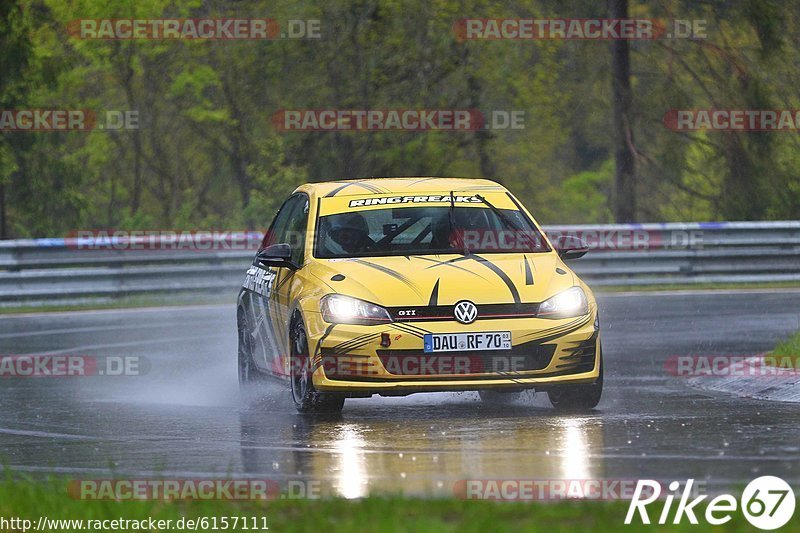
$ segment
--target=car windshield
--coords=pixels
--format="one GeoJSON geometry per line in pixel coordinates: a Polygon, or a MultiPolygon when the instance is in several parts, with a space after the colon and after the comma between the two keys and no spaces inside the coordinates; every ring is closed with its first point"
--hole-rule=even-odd
{"type": "Polygon", "coordinates": [[[319,258],[337,258],[374,256],[470,253],[548,252],[549,247],[539,231],[521,211],[510,209],[492,209],[488,207],[427,207],[399,207],[332,214],[319,217],[317,227],[315,256],[319,258]]]}

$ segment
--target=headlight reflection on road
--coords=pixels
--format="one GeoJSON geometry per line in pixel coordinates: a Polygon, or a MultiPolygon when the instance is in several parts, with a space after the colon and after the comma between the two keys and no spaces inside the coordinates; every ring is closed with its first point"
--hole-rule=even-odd
{"type": "Polygon", "coordinates": [[[564,432],[560,434],[562,442],[559,443],[565,459],[559,463],[561,469],[560,478],[571,480],[589,479],[596,476],[596,468],[593,469],[590,460],[591,447],[587,437],[587,432],[591,430],[592,419],[580,418],[566,418],[558,421],[564,432]]]}
{"type": "Polygon", "coordinates": [[[339,429],[333,444],[336,464],[336,478],[334,482],[334,490],[341,496],[348,499],[368,496],[368,485],[366,463],[363,452],[366,442],[359,432],[358,426],[350,424],[343,424],[339,429]]]}

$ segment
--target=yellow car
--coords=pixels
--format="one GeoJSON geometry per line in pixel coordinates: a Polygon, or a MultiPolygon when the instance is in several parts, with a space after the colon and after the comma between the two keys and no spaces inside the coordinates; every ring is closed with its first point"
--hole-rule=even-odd
{"type": "Polygon", "coordinates": [[[243,389],[269,375],[285,383],[299,412],[341,411],[346,398],[445,391],[478,391],[484,401],[506,402],[525,389],[545,390],[555,408],[590,409],[598,405],[604,384],[597,304],[591,291],[563,261],[585,255],[587,247],[580,239],[565,237],[551,244],[525,207],[506,189],[495,182],[478,179],[411,177],[352,180],[302,185],[282,204],[245,276],[237,304],[239,381],[243,389]]]}

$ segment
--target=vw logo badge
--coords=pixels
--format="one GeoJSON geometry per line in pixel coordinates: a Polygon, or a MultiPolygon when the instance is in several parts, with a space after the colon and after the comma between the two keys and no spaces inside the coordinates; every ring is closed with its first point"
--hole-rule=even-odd
{"type": "Polygon", "coordinates": [[[454,317],[460,322],[464,324],[469,324],[475,321],[478,315],[477,307],[470,301],[464,300],[456,303],[454,310],[454,317]]]}

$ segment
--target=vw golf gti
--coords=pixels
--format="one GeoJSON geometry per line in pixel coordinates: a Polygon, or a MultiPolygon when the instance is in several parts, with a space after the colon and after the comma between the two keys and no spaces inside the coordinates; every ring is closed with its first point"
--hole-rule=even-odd
{"type": "Polygon", "coordinates": [[[559,409],[592,409],[599,403],[604,383],[597,304],[591,291],[564,262],[585,255],[588,247],[575,237],[562,237],[552,243],[522,205],[503,185],[480,179],[404,177],[303,184],[281,205],[245,277],[237,302],[239,383],[245,389],[270,376],[284,382],[299,412],[341,411],[346,398],[442,391],[478,391],[483,401],[502,403],[513,399],[526,388],[546,392],[552,404],[559,409]]]}

